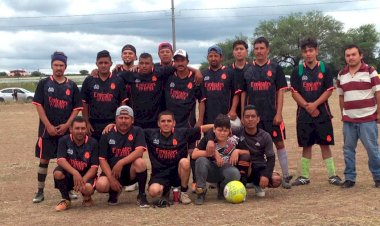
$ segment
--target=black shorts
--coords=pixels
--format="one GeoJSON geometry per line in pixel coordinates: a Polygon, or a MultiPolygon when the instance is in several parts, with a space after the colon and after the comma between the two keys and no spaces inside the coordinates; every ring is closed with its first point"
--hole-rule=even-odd
{"type": "MultiPolygon", "coordinates": [[[[266,167],[264,166],[258,166],[252,163],[251,166],[251,174],[248,176],[247,181],[248,183],[252,183],[257,186],[259,186],[260,180],[261,175],[262,177],[263,171],[264,171],[266,167]]],[[[269,180],[268,187],[273,187],[272,184],[272,177],[270,177],[269,180]]]]}
{"type": "Polygon", "coordinates": [[[297,137],[298,143],[300,147],[306,147],[311,146],[315,144],[324,145],[334,145],[334,138],[332,122],[330,121],[324,121],[324,122],[302,123],[297,123],[297,137]]]}
{"type": "Polygon", "coordinates": [[[182,184],[181,183],[178,172],[178,166],[176,167],[171,167],[161,171],[152,173],[149,183],[149,186],[153,184],[153,183],[157,183],[164,186],[164,191],[165,189],[167,190],[171,188],[172,187],[178,187],[182,184]]]}
{"type": "Polygon", "coordinates": [[[260,121],[258,125],[258,127],[262,129],[270,134],[272,138],[272,141],[275,142],[283,141],[286,139],[285,126],[283,121],[280,125],[275,125],[274,126],[273,121],[260,121]]]}
{"type": "Polygon", "coordinates": [[[35,157],[42,159],[48,160],[56,158],[57,155],[58,141],[60,137],[41,138],[41,136],[36,143],[35,152],[35,157]]]}
{"type": "MultiPolygon", "coordinates": [[[[65,178],[67,182],[67,188],[69,191],[73,189],[74,185],[74,183],[73,176],[62,168],[61,166],[57,166],[54,170],[55,171],[53,172],[58,171],[62,172],[65,176],[65,178]]],[[[91,184],[94,189],[96,181],[97,178],[95,177],[90,179],[85,183],[87,183],[91,184]]],[[[58,188],[56,181],[57,180],[53,180],[55,181],[55,188],[59,189],[58,188]]],[[[82,176],[84,176],[83,174],[82,176]]]]}
{"type": "Polygon", "coordinates": [[[91,137],[92,137],[98,141],[100,141],[101,136],[103,131],[106,126],[112,123],[114,123],[113,121],[103,122],[99,122],[99,120],[91,120],[90,118],[90,122],[94,130],[91,135],[91,137]]]}
{"type": "MultiPolygon", "coordinates": [[[[121,172],[120,178],[118,179],[119,183],[123,186],[127,186],[135,184],[137,181],[137,179],[136,178],[132,179],[130,178],[130,174],[131,164],[129,164],[124,166],[121,172]]],[[[106,176],[103,171],[100,175],[101,176],[106,176]]],[[[111,169],[112,171],[112,166],[111,169]]]]}

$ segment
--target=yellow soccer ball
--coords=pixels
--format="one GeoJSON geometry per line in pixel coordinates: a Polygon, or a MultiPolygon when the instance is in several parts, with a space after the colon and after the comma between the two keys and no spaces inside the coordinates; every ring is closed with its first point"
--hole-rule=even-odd
{"type": "Polygon", "coordinates": [[[224,191],[224,196],[227,202],[237,204],[245,201],[246,195],[247,194],[245,186],[239,181],[231,181],[225,186],[224,191]]]}

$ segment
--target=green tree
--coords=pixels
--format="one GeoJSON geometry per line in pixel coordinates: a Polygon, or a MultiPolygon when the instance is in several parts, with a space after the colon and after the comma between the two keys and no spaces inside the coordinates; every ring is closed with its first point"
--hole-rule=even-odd
{"type": "Polygon", "coordinates": [[[7,73],[5,72],[0,72],[0,77],[6,77],[7,75],[7,73]]]}
{"type": "Polygon", "coordinates": [[[38,71],[33,71],[31,74],[32,77],[40,77],[44,75],[40,72],[38,71]]]}
{"type": "MultiPolygon", "coordinates": [[[[222,49],[223,53],[223,58],[222,65],[230,66],[234,61],[233,52],[232,46],[233,48],[233,42],[237,40],[243,40],[247,42],[248,44],[248,37],[245,36],[241,34],[240,34],[231,39],[227,39],[226,41],[218,43],[216,44],[222,49]]],[[[208,62],[206,61],[201,63],[200,70],[201,71],[205,70],[208,66],[208,62]]]]}
{"type": "Polygon", "coordinates": [[[80,74],[83,75],[88,75],[89,73],[89,71],[87,70],[80,70],[80,74]]]}

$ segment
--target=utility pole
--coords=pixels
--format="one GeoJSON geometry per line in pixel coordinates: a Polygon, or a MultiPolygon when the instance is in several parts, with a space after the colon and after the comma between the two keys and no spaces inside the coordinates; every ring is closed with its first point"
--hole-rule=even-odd
{"type": "Polygon", "coordinates": [[[171,0],[171,4],[172,8],[171,6],[172,16],[172,33],[173,47],[174,52],[176,49],[176,38],[175,23],[175,17],[174,4],[174,0],[171,0]]]}

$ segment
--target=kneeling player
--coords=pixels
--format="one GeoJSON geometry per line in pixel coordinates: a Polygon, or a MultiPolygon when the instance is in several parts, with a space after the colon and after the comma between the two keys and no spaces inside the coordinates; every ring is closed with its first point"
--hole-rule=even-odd
{"type": "Polygon", "coordinates": [[[132,185],[138,181],[139,189],[139,193],[137,197],[137,204],[141,207],[149,207],[149,204],[146,198],[145,189],[147,177],[147,168],[143,158],[142,160],[143,153],[146,149],[146,145],[142,128],[133,126],[134,118],[133,110],[128,106],[120,106],[116,112],[116,126],[109,133],[102,135],[99,146],[99,161],[103,172],[100,176],[96,184],[97,191],[101,193],[109,193],[108,205],[116,205],[118,201],[118,197],[122,190],[122,186],[132,185]]]}
{"type": "Polygon", "coordinates": [[[158,197],[162,195],[167,199],[169,195],[170,188],[181,186],[179,200],[182,204],[188,204],[192,202],[187,193],[190,174],[190,162],[187,157],[188,153],[187,147],[187,143],[192,143],[199,139],[200,139],[202,131],[206,131],[212,128],[212,124],[194,128],[175,128],[176,122],[173,113],[169,111],[160,112],[158,119],[158,125],[159,129],[148,129],[144,130],[148,147],[149,155],[152,166],[152,174],[148,190],[151,197],[158,197]]]}
{"type": "Polygon", "coordinates": [[[83,197],[83,201],[82,205],[86,207],[93,205],[93,201],[91,197],[94,191],[94,181],[96,177],[98,166],[98,148],[96,140],[90,137],[86,136],[87,128],[86,122],[84,118],[80,116],[76,116],[73,121],[70,128],[70,134],[60,138],[57,153],[57,161],[58,165],[54,171],[54,176],[55,186],[61,193],[62,199],[56,207],[56,211],[63,211],[70,207],[71,203],[69,193],[71,189],[82,193],[83,197]]]}

